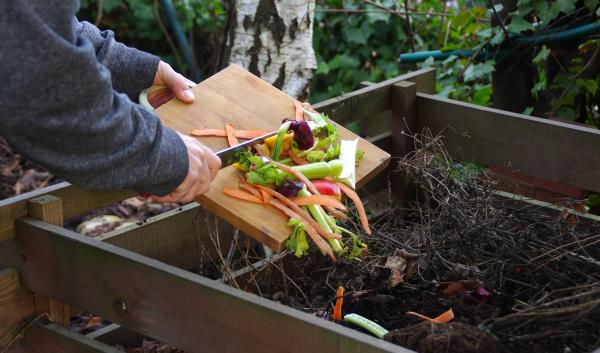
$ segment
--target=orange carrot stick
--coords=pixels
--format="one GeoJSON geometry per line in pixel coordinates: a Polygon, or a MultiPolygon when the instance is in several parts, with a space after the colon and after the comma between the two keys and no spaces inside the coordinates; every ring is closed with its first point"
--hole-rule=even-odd
{"type": "Polygon", "coordinates": [[[299,101],[294,101],[295,109],[295,120],[300,121],[304,121],[304,117],[303,106],[299,101]]]}
{"type": "Polygon", "coordinates": [[[331,213],[332,216],[342,220],[347,221],[348,219],[348,217],[342,212],[328,206],[327,211],[331,213]]]}
{"type": "Polygon", "coordinates": [[[231,147],[236,145],[239,144],[239,141],[235,135],[235,130],[233,126],[229,123],[228,122],[225,126],[225,129],[229,145],[231,147]]]}
{"type": "Polygon", "coordinates": [[[338,200],[332,197],[324,195],[312,195],[310,196],[300,197],[296,197],[291,199],[295,204],[299,206],[314,205],[328,206],[336,208],[342,210],[347,211],[346,207],[338,200]]]}
{"type": "Polygon", "coordinates": [[[333,313],[333,320],[336,321],[341,321],[342,319],[342,310],[343,299],[344,289],[341,285],[337,290],[336,295],[336,300],[333,313]]]}
{"type": "Polygon", "coordinates": [[[341,236],[327,231],[321,226],[309,215],[297,205],[289,199],[278,192],[270,188],[260,185],[256,185],[256,187],[269,193],[273,196],[278,199],[291,209],[302,217],[301,219],[308,223],[317,230],[320,235],[326,238],[341,239],[341,236]]]}
{"type": "Polygon", "coordinates": [[[449,310],[445,312],[434,318],[429,317],[412,311],[406,312],[407,315],[412,315],[420,318],[427,321],[440,324],[442,323],[446,323],[454,319],[454,314],[451,308],[449,310]]]}
{"type": "Polygon", "coordinates": [[[200,137],[207,136],[226,137],[227,135],[225,130],[221,129],[192,129],[191,131],[191,135],[200,137]]]}
{"type": "Polygon", "coordinates": [[[247,182],[245,179],[241,178],[240,180],[239,187],[244,190],[248,192],[257,197],[262,199],[262,195],[257,189],[253,187],[249,184],[247,182]]]}
{"type": "MultiPolygon", "coordinates": [[[[322,252],[328,256],[335,262],[336,260],[335,256],[330,246],[317,232],[311,225],[304,221],[305,228],[310,237],[317,246],[322,252]]],[[[275,199],[271,199],[270,204],[283,212],[291,218],[301,219],[302,221],[302,216],[287,207],[281,202],[275,199]]]]}
{"type": "Polygon", "coordinates": [[[340,188],[354,203],[356,207],[359,217],[362,226],[366,233],[370,235],[371,231],[369,227],[369,224],[365,210],[361,200],[357,193],[351,188],[345,184],[340,182],[335,182],[340,188]]]}
{"type": "Polygon", "coordinates": [[[225,187],[223,191],[228,196],[242,200],[248,201],[256,203],[263,204],[263,201],[258,197],[252,194],[242,190],[229,188],[225,187]]]}
{"type": "Polygon", "coordinates": [[[260,190],[263,199],[265,203],[270,203],[271,199],[272,199],[272,195],[267,192],[263,190],[260,190]]]}

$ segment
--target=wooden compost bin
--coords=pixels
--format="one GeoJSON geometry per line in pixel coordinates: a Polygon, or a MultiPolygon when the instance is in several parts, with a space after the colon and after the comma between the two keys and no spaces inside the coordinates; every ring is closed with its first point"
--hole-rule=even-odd
{"type": "MultiPolygon", "coordinates": [[[[218,254],[214,245],[209,243],[211,229],[219,229],[218,242],[226,249],[232,240],[233,229],[217,221],[198,204],[193,203],[133,226],[92,239],[62,228],[62,220],[132,197],[135,193],[127,191],[103,192],[85,191],[65,182],[0,202],[0,352],[11,332],[25,332],[10,348],[8,352],[117,352],[109,345],[141,335],[163,341],[191,353],[216,352],[248,352],[253,353],[304,352],[408,352],[403,348],[232,287],[223,282],[249,274],[269,261],[244,268],[222,280],[209,279],[185,270],[196,267],[218,254]],[[85,336],[61,328],[68,320],[70,306],[92,312],[115,323],[107,329],[85,336]],[[55,323],[43,324],[34,318],[47,311],[55,323]]],[[[398,156],[406,154],[412,146],[401,132],[429,129],[434,135],[442,132],[446,146],[456,159],[473,161],[490,166],[507,166],[524,174],[570,185],[585,190],[600,192],[600,134],[598,130],[481,107],[434,96],[435,78],[433,69],[423,69],[349,93],[316,105],[317,110],[327,113],[340,123],[358,122],[362,132],[372,142],[398,156]]],[[[365,187],[373,194],[388,187],[385,172],[365,187]]],[[[402,199],[402,180],[392,180],[394,197],[402,199]]]]}

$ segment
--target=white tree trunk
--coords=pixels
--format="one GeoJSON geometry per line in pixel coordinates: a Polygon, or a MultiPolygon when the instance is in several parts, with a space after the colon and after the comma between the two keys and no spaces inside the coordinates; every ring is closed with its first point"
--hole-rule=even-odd
{"type": "Polygon", "coordinates": [[[292,96],[298,98],[306,98],[309,92],[311,79],[316,68],[316,60],[312,45],[314,11],[315,0],[232,0],[231,20],[227,35],[228,62],[238,64],[292,96]]]}

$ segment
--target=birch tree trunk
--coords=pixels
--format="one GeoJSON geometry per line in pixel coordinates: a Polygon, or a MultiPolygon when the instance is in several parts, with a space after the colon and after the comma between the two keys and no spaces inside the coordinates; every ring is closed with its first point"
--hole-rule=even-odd
{"type": "Polygon", "coordinates": [[[309,93],[311,79],[316,68],[316,60],[312,43],[315,0],[232,0],[229,27],[227,31],[226,49],[224,57],[225,62],[238,64],[292,96],[298,98],[306,98],[309,93]]]}

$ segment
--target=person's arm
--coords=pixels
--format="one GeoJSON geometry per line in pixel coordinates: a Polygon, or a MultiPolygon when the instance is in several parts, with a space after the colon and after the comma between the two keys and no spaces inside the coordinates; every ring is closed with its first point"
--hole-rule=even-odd
{"type": "Polygon", "coordinates": [[[113,89],[119,92],[126,93],[132,101],[136,101],[139,94],[143,89],[150,87],[153,83],[159,64],[160,58],[151,54],[129,47],[121,43],[116,40],[113,31],[109,30],[100,31],[97,27],[90,23],[85,21],[78,21],[74,16],[72,20],[74,35],[88,39],[94,47],[98,60],[102,64],[111,72],[113,89]]]}
{"type": "Polygon", "coordinates": [[[162,125],[155,115],[129,100],[127,96],[114,92],[108,68],[97,59],[96,49],[88,39],[75,33],[72,28],[73,6],[67,1],[49,1],[48,13],[39,13],[32,9],[30,3],[18,1],[0,5],[4,20],[0,25],[3,33],[10,33],[0,43],[0,51],[3,57],[0,73],[6,82],[0,87],[0,132],[16,150],[48,168],[52,173],[80,186],[97,189],[128,188],[153,195],[165,195],[180,187],[189,178],[188,163],[204,163],[203,168],[195,166],[195,178],[198,178],[198,170],[218,169],[213,152],[202,150],[196,161],[188,156],[194,148],[186,148],[186,144],[194,145],[195,141],[184,142],[178,134],[162,125]],[[210,155],[209,161],[203,159],[210,155]]]}
{"type": "Polygon", "coordinates": [[[193,102],[194,96],[189,87],[193,87],[195,83],[189,80],[174,70],[169,65],[153,55],[127,46],[117,41],[112,31],[108,30],[102,31],[89,22],[77,20],[74,16],[73,21],[73,29],[75,33],[90,40],[94,47],[99,61],[108,68],[112,75],[113,89],[127,94],[133,101],[137,101],[137,97],[142,90],[149,87],[153,84],[165,85],[173,90],[177,98],[184,102],[189,103],[193,102]]]}

